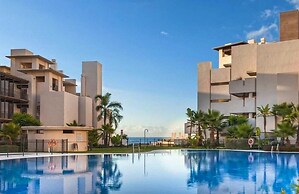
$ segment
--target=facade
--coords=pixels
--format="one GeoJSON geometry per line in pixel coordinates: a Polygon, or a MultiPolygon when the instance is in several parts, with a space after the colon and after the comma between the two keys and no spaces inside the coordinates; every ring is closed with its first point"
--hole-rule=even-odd
{"type": "MultiPolygon", "coordinates": [[[[6,56],[11,60],[11,67],[1,67],[1,91],[0,95],[1,101],[1,122],[9,122],[14,112],[24,112],[32,115],[39,119],[44,126],[40,127],[22,128],[26,133],[29,140],[45,138],[49,139],[60,139],[64,137],[60,132],[68,131],[67,138],[78,141],[85,141],[84,146],[77,142],[81,151],[87,149],[87,131],[99,127],[99,123],[96,118],[94,98],[96,94],[102,94],[102,65],[96,61],[82,62],[82,68],[81,93],[76,94],[76,80],[67,78],[69,77],[59,70],[55,59],[50,60],[44,57],[37,55],[26,49],[12,49],[10,56],[6,56]],[[74,120],[86,127],[78,127],[78,129],[65,129],[67,123],[72,123],[74,120]],[[84,138],[75,139],[78,137],[77,133],[81,133],[84,138]],[[43,135],[39,131],[44,131],[43,135]],[[31,135],[35,133],[40,135],[31,135]]],[[[73,145],[67,145],[71,148],[73,145]]]]}
{"type": "MultiPolygon", "coordinates": [[[[285,102],[299,104],[298,93],[299,95],[299,24],[299,10],[281,13],[280,18],[280,41],[268,43],[263,37],[258,43],[253,40],[245,42],[230,43],[214,48],[219,54],[219,67],[213,70],[211,62],[202,62],[198,64],[198,110],[206,111],[209,109],[215,109],[226,115],[235,114],[247,116],[252,125],[263,129],[263,118],[257,116],[257,107],[268,104],[271,106],[285,102]]],[[[267,131],[270,132],[274,127],[274,117],[267,117],[267,131]]]]}

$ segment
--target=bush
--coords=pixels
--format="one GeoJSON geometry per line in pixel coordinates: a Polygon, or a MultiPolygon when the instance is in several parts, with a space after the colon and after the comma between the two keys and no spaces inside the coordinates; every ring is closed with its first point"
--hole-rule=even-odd
{"type": "Polygon", "coordinates": [[[248,144],[248,139],[240,139],[226,138],[224,142],[225,148],[232,149],[250,149],[249,145],[248,144]]]}
{"type": "Polygon", "coordinates": [[[41,122],[33,116],[29,114],[23,113],[15,113],[12,118],[12,122],[19,125],[20,126],[40,126],[41,124],[41,122]]]}
{"type": "Polygon", "coordinates": [[[121,145],[121,141],[122,141],[121,135],[117,134],[118,135],[113,136],[111,139],[112,144],[115,146],[120,146],[121,145]]]}
{"type": "Polygon", "coordinates": [[[19,146],[15,145],[0,145],[0,153],[14,152],[18,152],[19,150],[19,146]]]}

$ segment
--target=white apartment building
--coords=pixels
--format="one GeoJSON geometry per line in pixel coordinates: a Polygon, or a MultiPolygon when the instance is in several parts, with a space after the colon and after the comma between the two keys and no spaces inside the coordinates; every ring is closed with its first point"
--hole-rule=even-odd
{"type": "MultiPolygon", "coordinates": [[[[240,114],[246,116],[253,125],[263,129],[263,117],[257,117],[257,107],[268,104],[271,106],[285,102],[299,104],[299,15],[299,10],[294,11],[284,12],[280,14],[280,41],[276,42],[267,42],[263,37],[258,43],[254,40],[243,42],[230,43],[214,48],[219,54],[219,61],[218,68],[212,69],[212,62],[202,62],[198,64],[198,110],[206,111],[210,109],[218,110],[225,115],[236,114],[240,114]]],[[[274,116],[267,118],[267,131],[274,129],[274,116]]]]}
{"type": "MultiPolygon", "coordinates": [[[[11,53],[8,57],[11,61],[10,67],[1,66],[1,88],[4,92],[0,94],[1,102],[1,112],[0,119],[2,123],[11,121],[12,113],[19,112],[24,112],[30,114],[41,120],[43,126],[35,127],[22,127],[27,134],[28,140],[43,139],[71,139],[72,143],[76,143],[79,150],[87,150],[87,132],[93,128],[99,128],[100,124],[97,120],[97,114],[95,107],[94,97],[98,94],[102,95],[102,65],[96,61],[87,61],[82,63],[81,89],[81,93],[76,93],[76,79],[68,79],[68,76],[62,71],[58,70],[58,66],[55,59],[50,60],[44,57],[37,55],[26,49],[12,49],[11,53]],[[75,120],[78,123],[85,126],[68,128],[65,123],[71,123],[75,120]]],[[[70,151],[72,146],[68,144],[69,149],[70,151]]]]}

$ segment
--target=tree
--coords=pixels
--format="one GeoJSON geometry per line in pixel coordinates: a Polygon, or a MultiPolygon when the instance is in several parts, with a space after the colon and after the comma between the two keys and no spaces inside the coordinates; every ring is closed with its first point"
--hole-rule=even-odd
{"type": "Polygon", "coordinates": [[[122,139],[121,135],[117,134],[111,138],[111,141],[114,146],[120,146],[121,144],[122,139]]]}
{"type": "MultiPolygon", "coordinates": [[[[284,121],[278,124],[278,129],[274,130],[274,132],[275,136],[280,137],[284,140],[285,138],[287,145],[291,145],[290,144],[289,136],[293,136],[292,137],[296,134],[296,128],[292,123],[287,121],[284,121]]],[[[284,143],[283,141],[282,143],[284,143]]]]}
{"type": "Polygon", "coordinates": [[[214,136],[215,132],[215,130],[217,134],[216,135],[217,144],[219,144],[219,133],[223,128],[223,123],[224,115],[219,112],[220,111],[214,110],[209,109],[208,111],[209,112],[205,114],[205,119],[206,117],[208,127],[210,131],[210,140],[213,145],[215,140],[214,136]]]}
{"type": "Polygon", "coordinates": [[[120,110],[116,108],[115,108],[110,112],[109,119],[109,124],[112,126],[114,126],[114,129],[117,129],[119,123],[123,118],[122,114],[121,116],[120,114],[120,110]]]}
{"type": "Polygon", "coordinates": [[[254,127],[251,127],[253,126],[247,123],[242,123],[244,124],[239,125],[236,127],[237,131],[237,137],[240,138],[249,138],[253,136],[254,134],[254,127]]]}
{"type": "Polygon", "coordinates": [[[267,117],[271,115],[271,113],[270,108],[268,103],[267,105],[263,106],[257,107],[258,111],[259,111],[258,116],[262,116],[264,121],[264,130],[265,138],[267,133],[266,132],[267,121],[267,117]]]}
{"type": "Polygon", "coordinates": [[[91,148],[96,147],[98,146],[98,142],[100,138],[100,136],[98,132],[98,129],[93,129],[90,131],[88,131],[88,143],[90,147],[91,148]]]}
{"type": "MultiPolygon", "coordinates": [[[[106,138],[107,138],[105,143],[103,144],[106,146],[108,146],[107,142],[110,142],[109,136],[110,138],[112,133],[113,134],[115,131],[115,130],[110,124],[106,124],[101,126],[103,127],[99,129],[102,133],[102,136],[106,136],[106,138]]],[[[105,139],[104,140],[105,142],[105,139]]]]}
{"type": "Polygon", "coordinates": [[[227,135],[230,137],[234,138],[238,138],[239,134],[238,133],[238,126],[248,124],[248,119],[245,117],[241,115],[230,115],[225,122],[227,127],[227,135]]]}
{"type": "MultiPolygon", "coordinates": [[[[193,117],[194,115],[195,124],[197,127],[198,144],[198,145],[202,145],[202,129],[205,128],[205,122],[206,124],[205,117],[205,113],[202,111],[200,110],[196,112],[195,111],[193,117]]],[[[206,137],[206,132],[205,134],[205,139],[206,137]]]]}
{"type": "Polygon", "coordinates": [[[297,105],[292,104],[292,110],[291,114],[287,115],[285,120],[295,123],[294,122],[296,123],[297,130],[297,133],[296,144],[299,145],[299,105],[295,106],[297,105]]]}
{"type": "Polygon", "coordinates": [[[12,123],[4,124],[3,126],[0,130],[0,137],[3,137],[8,139],[11,145],[17,138],[18,138],[21,132],[21,130],[20,126],[16,124],[11,122],[12,123]]]}
{"type": "Polygon", "coordinates": [[[25,113],[15,113],[12,118],[12,123],[16,124],[22,127],[23,126],[40,126],[41,124],[40,120],[37,119],[33,116],[29,114],[25,113]]]}
{"type": "MultiPolygon", "coordinates": [[[[115,130],[118,124],[122,118],[123,117],[119,114],[120,110],[123,110],[123,108],[120,102],[112,101],[111,103],[110,100],[111,95],[110,93],[106,93],[103,97],[103,95],[98,95],[94,98],[96,102],[100,101],[100,102],[96,107],[96,111],[100,112],[98,116],[98,121],[103,121],[103,125],[107,125],[107,121],[112,128],[114,124],[115,130]],[[115,121],[117,121],[117,125],[116,122],[115,121]]],[[[104,143],[105,146],[108,146],[109,142],[109,134],[104,131],[103,133],[104,143]]]]}
{"type": "Polygon", "coordinates": [[[195,112],[189,108],[187,108],[187,110],[186,114],[188,118],[187,119],[188,123],[190,123],[190,127],[189,134],[188,133],[189,138],[191,138],[192,130],[192,129],[195,124],[195,118],[194,116],[195,112]]]}

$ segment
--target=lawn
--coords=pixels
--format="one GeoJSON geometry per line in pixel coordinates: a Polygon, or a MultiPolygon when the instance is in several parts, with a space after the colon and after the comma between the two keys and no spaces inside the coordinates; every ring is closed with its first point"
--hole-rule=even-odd
{"type": "MultiPolygon", "coordinates": [[[[94,148],[90,151],[87,152],[90,153],[132,153],[132,146],[128,146],[130,147],[117,147],[99,148],[94,148]]],[[[165,150],[174,149],[181,149],[184,147],[178,146],[141,146],[140,151],[141,152],[147,152],[155,150],[160,150],[167,149],[165,150]]],[[[137,152],[139,151],[137,146],[135,146],[135,153],[139,153],[137,152]]]]}

